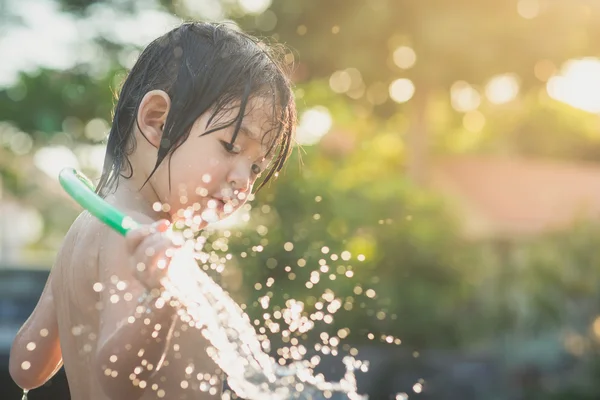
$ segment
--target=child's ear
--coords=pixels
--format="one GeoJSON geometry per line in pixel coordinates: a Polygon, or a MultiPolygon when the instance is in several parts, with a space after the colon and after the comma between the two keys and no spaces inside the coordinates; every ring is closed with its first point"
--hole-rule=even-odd
{"type": "Polygon", "coordinates": [[[138,109],[137,118],[138,124],[142,134],[148,141],[152,145],[158,149],[160,145],[165,122],[170,109],[171,100],[168,94],[161,90],[153,90],[146,93],[143,98],[138,109]]]}

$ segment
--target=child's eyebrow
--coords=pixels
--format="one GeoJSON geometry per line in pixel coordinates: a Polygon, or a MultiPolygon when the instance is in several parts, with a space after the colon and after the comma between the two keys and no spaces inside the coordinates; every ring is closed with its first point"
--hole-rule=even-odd
{"type": "MultiPolygon", "coordinates": [[[[254,140],[259,140],[260,136],[259,134],[254,131],[253,131],[245,125],[241,125],[238,131],[246,135],[249,139],[254,140]]],[[[269,148],[264,145],[260,146],[262,147],[263,153],[265,153],[265,155],[269,152],[269,148]]]]}
{"type": "Polygon", "coordinates": [[[246,126],[242,125],[241,127],[240,125],[239,131],[243,133],[249,137],[251,139],[257,139],[259,138],[259,134],[258,134],[255,132],[254,132],[246,126]]]}

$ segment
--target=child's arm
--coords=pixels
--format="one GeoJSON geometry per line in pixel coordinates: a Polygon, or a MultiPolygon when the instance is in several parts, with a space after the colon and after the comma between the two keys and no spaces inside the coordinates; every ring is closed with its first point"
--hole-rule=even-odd
{"type": "Polygon", "coordinates": [[[9,366],[10,374],[15,383],[23,389],[31,390],[44,384],[55,374],[62,365],[62,355],[59,341],[58,326],[52,291],[52,273],[51,273],[40,298],[32,314],[27,320],[16,335],[11,348],[9,366]]]}
{"type": "MultiPolygon", "coordinates": [[[[134,399],[140,397],[146,388],[147,380],[160,368],[175,320],[175,310],[167,304],[159,308],[155,306],[156,301],[148,293],[148,288],[139,281],[140,274],[135,274],[135,268],[140,262],[144,262],[146,278],[155,271],[157,261],[172,244],[160,233],[147,233],[148,226],[129,233],[125,240],[112,231],[107,234],[107,239],[100,257],[100,279],[104,287],[102,291],[102,307],[98,342],[94,365],[95,373],[105,393],[113,399],[134,399]],[[149,248],[153,248],[154,254],[150,257],[146,255],[149,248]]],[[[155,274],[154,285],[158,283],[160,273],[155,274]]],[[[164,223],[159,227],[166,228],[164,223]]]]}

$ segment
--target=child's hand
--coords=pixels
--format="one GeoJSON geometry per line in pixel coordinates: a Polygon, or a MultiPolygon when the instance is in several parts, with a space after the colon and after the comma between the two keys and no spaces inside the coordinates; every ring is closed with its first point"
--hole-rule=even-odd
{"type": "Polygon", "coordinates": [[[132,230],[126,235],[127,247],[129,253],[134,276],[145,286],[149,289],[160,288],[161,284],[160,281],[167,273],[172,250],[176,247],[166,233],[170,222],[162,220],[150,225],[145,225],[139,228],[132,230]]]}

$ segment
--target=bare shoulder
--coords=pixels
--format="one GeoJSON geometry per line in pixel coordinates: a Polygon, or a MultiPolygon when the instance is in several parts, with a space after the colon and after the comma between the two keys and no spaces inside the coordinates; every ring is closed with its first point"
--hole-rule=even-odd
{"type": "MultiPolygon", "coordinates": [[[[117,276],[128,279],[126,271],[122,270],[125,257],[125,239],[85,210],[78,217],[71,226],[64,239],[57,256],[51,275],[59,275],[53,277],[53,283],[59,296],[68,295],[68,301],[82,309],[87,309],[98,300],[97,294],[90,290],[97,283],[102,283],[105,287],[112,276],[117,276]]],[[[143,224],[153,222],[148,216],[132,210],[123,210],[130,216],[138,222],[143,224]]]]}
{"type": "MultiPolygon", "coordinates": [[[[104,275],[104,279],[113,276],[119,269],[119,265],[124,261],[127,254],[125,238],[118,233],[106,226],[103,226],[99,238],[99,255],[98,260],[100,271],[100,275],[104,275]]],[[[132,210],[122,210],[138,224],[150,224],[155,221],[146,215],[132,210]]]]}
{"type": "MultiPolygon", "coordinates": [[[[104,250],[108,250],[104,246],[119,239],[119,235],[106,225],[86,211],[83,211],[74,222],[69,230],[59,252],[68,254],[86,252],[98,252],[104,250]]],[[[143,224],[155,222],[152,219],[144,214],[131,210],[125,210],[127,214],[137,222],[143,224]]]]}
{"type": "Polygon", "coordinates": [[[87,212],[82,212],[73,223],[67,232],[59,249],[54,266],[51,271],[52,284],[56,298],[62,303],[68,302],[82,309],[89,309],[89,303],[93,300],[90,289],[97,280],[98,275],[97,270],[98,256],[102,238],[105,234],[103,225],[87,212]]]}
{"type": "MultiPolygon", "coordinates": [[[[102,222],[87,212],[83,212],[74,223],[68,233],[64,245],[73,249],[74,258],[78,260],[86,259],[91,255],[96,266],[99,267],[103,260],[108,260],[123,256],[122,252],[125,248],[124,243],[124,238],[102,222]]],[[[138,223],[145,224],[154,222],[151,218],[144,214],[133,210],[122,210],[129,216],[138,223]]]]}
{"type": "Polygon", "coordinates": [[[62,267],[74,264],[88,263],[89,258],[93,259],[98,250],[107,229],[102,223],[86,211],[84,211],[76,219],[69,229],[58,251],[57,263],[56,267],[62,267]]]}

